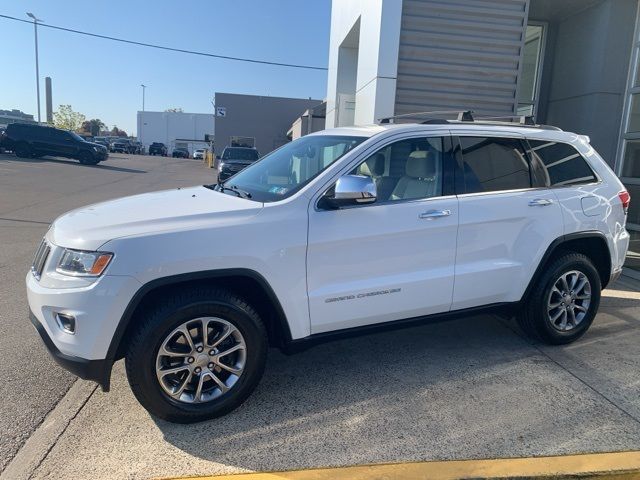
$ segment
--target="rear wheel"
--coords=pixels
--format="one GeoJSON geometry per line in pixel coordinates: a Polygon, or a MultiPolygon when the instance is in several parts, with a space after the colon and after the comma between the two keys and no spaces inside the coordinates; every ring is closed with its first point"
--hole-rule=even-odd
{"type": "Polygon", "coordinates": [[[552,262],[541,276],[525,303],[519,322],[521,326],[530,336],[550,344],[565,344],[575,341],[587,331],[594,319],[599,307],[601,291],[601,283],[599,275],[591,260],[583,254],[567,253],[552,262]]]}
{"type": "Polygon", "coordinates": [[[22,158],[32,158],[33,154],[33,151],[29,144],[28,144],[24,142],[20,142],[19,144],[18,142],[14,148],[14,151],[17,157],[22,158]]]}
{"type": "Polygon", "coordinates": [[[79,155],[79,160],[81,164],[86,165],[96,165],[100,161],[94,157],[90,152],[86,151],[82,151],[79,155]]]}
{"type": "Polygon", "coordinates": [[[160,306],[146,313],[128,348],[125,361],[128,379],[136,398],[151,413],[166,420],[179,423],[192,423],[224,415],[242,404],[256,387],[263,373],[268,349],[266,331],[256,311],[243,299],[226,290],[215,288],[199,288],[185,291],[167,300],[160,306]]]}

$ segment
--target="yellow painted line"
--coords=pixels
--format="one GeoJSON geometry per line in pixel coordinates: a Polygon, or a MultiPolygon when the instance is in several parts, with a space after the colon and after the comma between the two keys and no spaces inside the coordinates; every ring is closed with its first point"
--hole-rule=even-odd
{"type": "Polygon", "coordinates": [[[203,480],[385,480],[401,480],[418,479],[443,480],[536,477],[568,478],[578,476],[582,478],[596,477],[600,480],[605,479],[640,479],[640,451],[546,457],[476,460],[442,461],[353,466],[336,468],[322,468],[292,471],[238,474],[200,477],[172,477],[165,480],[183,480],[189,478],[203,480]]]}

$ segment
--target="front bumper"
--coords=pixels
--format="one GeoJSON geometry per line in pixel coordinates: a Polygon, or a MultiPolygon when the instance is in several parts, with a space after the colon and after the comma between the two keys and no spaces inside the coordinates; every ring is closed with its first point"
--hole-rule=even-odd
{"type": "Polygon", "coordinates": [[[70,288],[56,288],[47,286],[44,277],[39,281],[29,272],[26,277],[27,295],[33,322],[54,357],[61,365],[80,377],[98,381],[104,388],[108,388],[108,377],[113,359],[110,350],[113,338],[123,315],[131,299],[142,285],[135,278],[127,276],[115,276],[105,275],[90,285],[70,288]],[[56,313],[71,315],[75,318],[76,327],[74,334],[67,333],[56,322],[56,313]]]}
{"type": "Polygon", "coordinates": [[[31,310],[29,312],[30,320],[36,330],[53,358],[59,365],[75,375],[83,379],[94,381],[101,385],[103,391],[108,391],[110,386],[110,378],[111,366],[107,360],[90,360],[62,353],[56,346],[44,327],[31,310]]]}

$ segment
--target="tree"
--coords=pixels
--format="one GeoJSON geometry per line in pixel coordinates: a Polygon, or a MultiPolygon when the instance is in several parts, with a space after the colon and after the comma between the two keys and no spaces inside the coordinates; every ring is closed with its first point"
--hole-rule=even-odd
{"type": "Polygon", "coordinates": [[[174,108],[169,108],[165,110],[165,112],[178,113],[183,113],[183,109],[180,107],[172,107],[174,108]]]}
{"type": "Polygon", "coordinates": [[[110,133],[111,136],[127,137],[128,136],[126,132],[126,131],[120,129],[116,126],[114,125],[110,133]]]}
{"type": "Polygon", "coordinates": [[[82,123],[82,131],[87,132],[91,134],[91,136],[98,136],[102,129],[106,128],[106,125],[99,119],[91,119],[82,123]]]}
{"type": "Polygon", "coordinates": [[[82,114],[74,111],[70,105],[60,105],[58,111],[54,112],[54,123],[55,127],[63,129],[75,131],[80,129],[86,117],[82,114]]]}

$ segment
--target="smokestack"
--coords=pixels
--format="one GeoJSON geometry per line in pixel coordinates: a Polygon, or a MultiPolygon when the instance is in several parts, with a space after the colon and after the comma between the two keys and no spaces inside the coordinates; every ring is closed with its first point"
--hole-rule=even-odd
{"type": "Polygon", "coordinates": [[[45,78],[46,98],[46,120],[48,124],[53,124],[53,120],[52,97],[52,85],[50,76],[45,78]]]}

